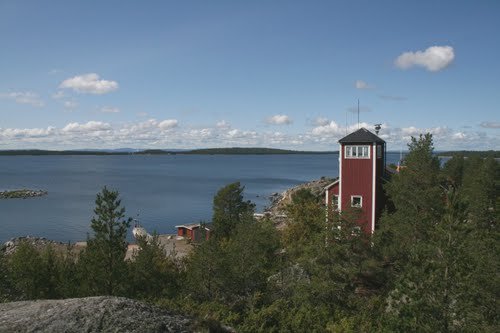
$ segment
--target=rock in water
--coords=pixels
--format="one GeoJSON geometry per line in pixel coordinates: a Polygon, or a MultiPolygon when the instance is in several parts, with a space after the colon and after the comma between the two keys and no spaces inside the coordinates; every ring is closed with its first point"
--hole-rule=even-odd
{"type": "Polygon", "coordinates": [[[137,301],[125,298],[105,296],[101,297],[75,298],[73,299],[25,301],[0,304],[0,332],[129,332],[193,332],[193,319],[178,315],[174,315],[165,310],[137,301]]]}

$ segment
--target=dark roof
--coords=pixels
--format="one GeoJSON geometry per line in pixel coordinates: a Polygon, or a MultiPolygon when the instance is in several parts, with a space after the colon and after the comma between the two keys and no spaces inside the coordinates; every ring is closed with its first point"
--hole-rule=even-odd
{"type": "Polygon", "coordinates": [[[364,128],[361,128],[356,131],[350,134],[339,140],[339,143],[374,143],[372,142],[381,143],[385,143],[385,141],[380,138],[376,135],[364,128]]]}

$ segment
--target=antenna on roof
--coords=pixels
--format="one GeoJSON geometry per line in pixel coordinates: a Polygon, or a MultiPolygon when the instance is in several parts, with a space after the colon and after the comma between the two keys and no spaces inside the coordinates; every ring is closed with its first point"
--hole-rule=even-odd
{"type": "Polygon", "coordinates": [[[359,117],[360,115],[360,110],[359,101],[359,97],[358,99],[357,112],[358,120],[357,118],[358,122],[358,130],[360,127],[359,128],[360,123],[359,117]]]}
{"type": "Polygon", "coordinates": [[[348,127],[348,112],[346,109],[345,120],[345,134],[347,137],[348,127]]]}
{"type": "Polygon", "coordinates": [[[375,124],[375,131],[377,136],[379,132],[381,128],[381,126],[383,124],[375,124]]]}

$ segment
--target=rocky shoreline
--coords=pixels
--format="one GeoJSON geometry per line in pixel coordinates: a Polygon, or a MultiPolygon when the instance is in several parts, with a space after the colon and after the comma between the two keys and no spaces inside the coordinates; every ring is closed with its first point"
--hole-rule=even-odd
{"type": "Polygon", "coordinates": [[[257,217],[266,217],[270,219],[278,229],[282,229],[285,225],[287,221],[286,210],[287,205],[291,203],[293,194],[299,190],[304,189],[310,190],[312,194],[319,198],[323,198],[325,191],[325,187],[333,182],[336,178],[322,177],[319,179],[304,183],[303,183],[288,189],[281,193],[272,193],[269,198],[271,202],[269,206],[265,208],[262,214],[257,214],[257,217]]]}
{"type": "Polygon", "coordinates": [[[43,190],[18,189],[20,190],[14,190],[0,191],[0,199],[19,199],[19,198],[23,199],[43,196],[48,194],[48,192],[44,190],[43,190]]]}
{"type": "Polygon", "coordinates": [[[27,236],[19,237],[13,238],[2,244],[0,244],[0,251],[7,255],[13,254],[17,249],[21,243],[25,242],[32,246],[38,250],[42,250],[48,245],[52,245],[55,249],[59,249],[61,250],[67,248],[68,244],[65,244],[61,242],[58,242],[41,237],[27,236]]]}

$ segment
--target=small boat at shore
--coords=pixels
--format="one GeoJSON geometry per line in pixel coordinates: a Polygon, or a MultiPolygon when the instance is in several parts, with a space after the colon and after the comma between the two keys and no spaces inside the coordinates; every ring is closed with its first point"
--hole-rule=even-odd
{"type": "Polygon", "coordinates": [[[144,238],[148,241],[149,241],[153,238],[146,230],[143,226],[141,226],[138,220],[134,219],[134,226],[132,230],[132,233],[135,239],[144,238]]]}

